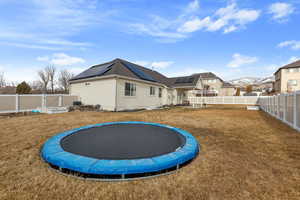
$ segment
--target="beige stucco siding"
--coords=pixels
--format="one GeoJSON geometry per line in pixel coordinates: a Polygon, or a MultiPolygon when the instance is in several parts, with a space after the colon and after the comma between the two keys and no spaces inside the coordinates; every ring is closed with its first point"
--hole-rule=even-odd
{"type": "Polygon", "coordinates": [[[168,94],[166,89],[162,86],[157,85],[148,83],[140,82],[131,80],[121,79],[117,79],[117,110],[126,110],[150,108],[155,108],[163,105],[167,102],[168,94]],[[136,95],[134,96],[125,96],[125,84],[126,82],[135,84],[136,86],[136,95]],[[155,95],[153,96],[150,95],[150,86],[156,87],[155,88],[155,95]],[[159,92],[159,88],[162,88],[162,97],[160,98],[158,94],[159,92]]]}
{"type": "Polygon", "coordinates": [[[117,79],[114,78],[110,79],[106,79],[90,81],[76,83],[72,83],[70,91],[72,95],[73,95],[79,96],[80,102],[81,100],[83,104],[88,105],[97,105],[97,104],[101,105],[101,109],[113,111],[115,110],[116,100],[116,80],[117,79]]]}
{"type": "Polygon", "coordinates": [[[234,96],[236,93],[236,89],[234,88],[221,88],[219,94],[217,95],[222,96],[234,96]]]}
{"type": "Polygon", "coordinates": [[[300,72],[298,71],[291,72],[287,71],[290,69],[282,69],[276,73],[275,78],[275,91],[281,93],[291,92],[300,90],[300,72]],[[292,86],[288,84],[289,79],[290,80],[294,80],[297,81],[297,84],[292,86]]]}

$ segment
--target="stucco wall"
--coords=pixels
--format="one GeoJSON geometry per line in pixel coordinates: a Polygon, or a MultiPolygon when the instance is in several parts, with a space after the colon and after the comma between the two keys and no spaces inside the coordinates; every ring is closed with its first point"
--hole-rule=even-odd
{"type": "Polygon", "coordinates": [[[152,84],[144,83],[136,81],[123,79],[117,79],[117,111],[124,110],[140,109],[147,108],[155,108],[164,105],[167,101],[168,94],[166,89],[164,89],[164,87],[152,84]],[[136,95],[134,96],[125,96],[125,83],[127,82],[136,84],[136,95]],[[150,86],[156,87],[155,91],[155,95],[153,96],[150,95],[150,86]],[[162,96],[160,99],[158,95],[159,89],[157,88],[162,88],[162,96]]]}
{"type": "Polygon", "coordinates": [[[112,111],[115,110],[116,100],[116,79],[101,79],[103,80],[87,81],[88,82],[73,83],[71,84],[70,93],[73,95],[79,96],[79,100],[84,104],[89,105],[95,105],[99,104],[104,110],[108,110],[112,111]]]}
{"type": "Polygon", "coordinates": [[[214,90],[218,91],[218,95],[220,95],[221,88],[223,84],[219,79],[204,79],[202,80],[203,84],[208,85],[209,85],[209,90],[214,90]],[[215,83],[209,82],[207,81],[209,80],[216,80],[216,81],[215,83]]]}
{"type": "Polygon", "coordinates": [[[236,89],[234,88],[220,88],[219,96],[234,96],[236,93],[236,89]]]}
{"type": "Polygon", "coordinates": [[[282,71],[281,69],[281,77],[280,92],[284,92],[283,93],[287,92],[291,92],[300,90],[300,72],[287,72],[287,69],[283,69],[282,71]],[[297,80],[297,86],[291,86],[289,89],[288,86],[288,80],[297,80]]]}

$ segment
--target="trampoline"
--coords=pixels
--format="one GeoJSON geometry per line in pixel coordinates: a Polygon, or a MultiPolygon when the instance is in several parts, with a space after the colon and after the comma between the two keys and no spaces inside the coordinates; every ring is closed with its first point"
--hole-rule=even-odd
{"type": "Polygon", "coordinates": [[[166,125],[154,123],[140,122],[112,122],[86,126],[61,133],[49,139],[43,146],[41,152],[42,158],[53,168],[61,172],[78,176],[84,178],[108,180],[114,180],[133,179],[171,173],[193,160],[197,155],[199,151],[199,145],[193,136],[184,130],[166,125]]]}

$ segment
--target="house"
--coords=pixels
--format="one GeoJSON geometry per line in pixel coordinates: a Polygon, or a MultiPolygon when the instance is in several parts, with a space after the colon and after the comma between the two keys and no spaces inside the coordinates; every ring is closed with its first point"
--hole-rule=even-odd
{"type": "Polygon", "coordinates": [[[235,86],[230,86],[221,79],[211,72],[207,73],[199,73],[188,76],[169,78],[158,72],[121,59],[115,59],[113,61],[93,66],[76,76],[70,80],[70,93],[79,97],[84,104],[99,105],[105,110],[116,111],[159,107],[164,105],[181,104],[185,102],[189,96],[210,95],[229,94],[235,86]]]}
{"type": "Polygon", "coordinates": [[[297,61],[292,63],[284,66],[280,68],[274,73],[275,77],[275,81],[274,88],[276,93],[284,93],[293,92],[299,90],[300,90],[300,60],[297,61]]]}

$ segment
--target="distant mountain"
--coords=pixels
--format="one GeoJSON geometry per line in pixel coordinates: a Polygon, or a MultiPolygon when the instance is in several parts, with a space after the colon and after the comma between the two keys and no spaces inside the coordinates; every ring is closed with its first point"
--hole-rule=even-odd
{"type": "Polygon", "coordinates": [[[228,82],[234,85],[239,86],[255,85],[259,85],[270,82],[275,80],[274,76],[270,76],[270,77],[261,78],[257,77],[243,77],[238,79],[234,79],[229,81],[228,82]]]}

